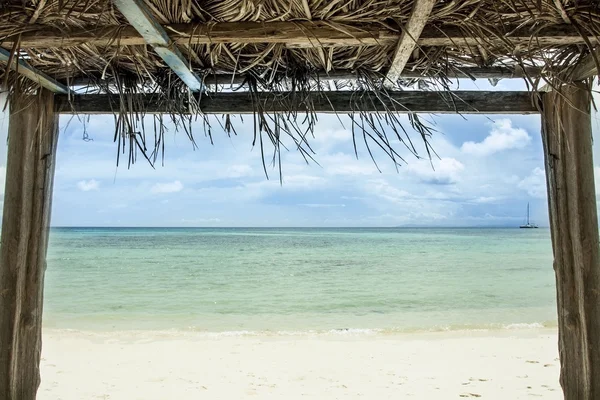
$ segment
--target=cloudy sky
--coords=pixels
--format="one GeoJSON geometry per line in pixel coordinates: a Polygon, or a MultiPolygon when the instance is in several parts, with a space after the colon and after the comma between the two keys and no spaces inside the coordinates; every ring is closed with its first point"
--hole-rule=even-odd
{"type": "MultiPolygon", "coordinates": [[[[527,202],[531,203],[532,219],[543,227],[548,225],[545,183],[539,116],[459,116],[451,115],[423,116],[436,125],[432,143],[439,156],[431,162],[406,156],[407,164],[397,170],[380,152],[376,156],[381,172],[374,165],[364,147],[359,145],[359,159],[354,156],[349,120],[323,115],[319,119],[312,144],[319,164],[306,164],[298,152],[291,150],[282,154],[283,186],[279,183],[277,169],[269,169],[270,180],[266,179],[262,166],[259,148],[252,148],[252,126],[248,119],[239,126],[237,136],[228,137],[214,119],[212,125],[213,144],[206,138],[201,123],[193,127],[198,147],[195,151],[184,133],[175,133],[173,129],[167,134],[165,165],[153,169],[141,159],[129,169],[125,163],[116,168],[117,147],[113,142],[114,122],[111,116],[92,117],[84,124],[80,120],[62,117],[56,173],[52,221],[53,226],[462,226],[516,226],[524,221],[527,202]],[[93,140],[83,141],[84,131],[93,140]]],[[[519,83],[506,81],[497,86],[498,90],[520,88],[519,83]]],[[[6,145],[0,155],[0,175],[5,173],[6,145]]],[[[595,144],[596,166],[600,165],[600,146],[595,144]]],[[[594,132],[600,132],[599,117],[594,115],[594,132]]],[[[3,132],[7,122],[0,119],[3,132]]]]}

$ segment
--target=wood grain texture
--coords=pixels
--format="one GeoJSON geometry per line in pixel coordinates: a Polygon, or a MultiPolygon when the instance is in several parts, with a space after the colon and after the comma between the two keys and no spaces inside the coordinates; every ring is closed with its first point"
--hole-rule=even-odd
{"type": "Polygon", "coordinates": [[[418,46],[417,42],[428,20],[436,0],[415,0],[411,15],[403,29],[388,72],[384,84],[388,88],[396,87],[402,73],[414,49],[418,46]]]}
{"type": "Polygon", "coordinates": [[[11,57],[11,52],[0,47],[0,62],[7,64],[10,62],[10,69],[17,72],[43,87],[53,92],[66,94],[69,93],[69,88],[63,84],[50,77],[44,73],[35,68],[34,68],[21,58],[11,57]]]}
{"type": "MultiPolygon", "coordinates": [[[[389,92],[389,97],[378,97],[372,92],[361,93],[341,91],[314,93],[306,97],[287,92],[262,92],[253,98],[249,92],[218,93],[203,96],[200,104],[203,114],[251,114],[258,110],[266,112],[306,111],[310,110],[322,113],[384,112],[389,111],[400,113],[418,112],[423,113],[483,113],[520,114],[539,113],[538,109],[532,102],[532,95],[528,92],[519,92],[501,91],[495,92],[473,91],[437,92],[415,91],[389,92]]],[[[111,113],[120,109],[120,99],[118,95],[79,95],[69,98],[64,95],[56,95],[57,112],[64,114],[80,113],[89,114],[102,114],[111,113]]],[[[169,104],[162,101],[157,96],[140,94],[131,103],[141,105],[146,113],[162,113],[170,111],[169,104]]]]}
{"type": "MultiPolygon", "coordinates": [[[[291,48],[345,46],[396,45],[402,33],[398,30],[393,30],[378,24],[350,24],[327,21],[303,21],[285,22],[275,21],[262,23],[254,22],[233,22],[206,24],[172,24],[162,26],[172,41],[178,45],[199,44],[240,43],[244,44],[259,43],[281,43],[291,48]]],[[[131,25],[95,27],[67,30],[58,30],[42,25],[31,25],[27,32],[22,33],[19,44],[21,48],[60,48],[80,45],[85,43],[102,47],[107,46],[144,45],[146,41],[131,25]]],[[[514,26],[506,26],[505,30],[510,33],[501,38],[490,36],[483,44],[480,38],[470,37],[457,26],[426,26],[417,41],[419,46],[439,46],[468,47],[480,45],[506,45],[507,40],[514,45],[530,46],[532,31],[514,26]]],[[[565,24],[535,30],[535,44],[542,46],[577,44],[585,44],[584,38],[570,25],[565,24]]],[[[0,46],[10,49],[17,37],[0,38],[0,46]]],[[[591,34],[587,39],[592,43],[597,43],[597,38],[591,34]]]]}
{"type": "Polygon", "coordinates": [[[58,115],[54,113],[53,93],[42,89],[39,95],[33,96],[13,97],[10,107],[8,153],[0,251],[0,400],[34,400],[40,381],[39,365],[41,350],[41,334],[44,278],[51,206],[51,200],[58,130],[58,115]]]}
{"type": "Polygon", "coordinates": [[[144,38],[145,42],[152,46],[157,53],[175,74],[193,91],[201,91],[203,88],[201,79],[190,69],[191,64],[183,55],[172,41],[162,26],[157,22],[152,13],[142,0],[112,0],[112,1],[118,9],[129,22],[139,33],[144,38]]]}
{"type": "Polygon", "coordinates": [[[561,362],[560,380],[565,400],[594,400],[600,398],[600,269],[598,225],[592,154],[592,134],[590,110],[591,99],[589,89],[584,83],[578,83],[574,86],[563,88],[562,94],[551,92],[542,94],[543,101],[542,126],[549,207],[549,211],[556,281],[559,331],[559,350],[561,362]]]}
{"type": "Polygon", "coordinates": [[[571,75],[573,80],[584,80],[596,76],[600,78],[600,72],[597,67],[600,63],[600,48],[598,48],[594,50],[594,52],[589,54],[576,66],[571,75]]]}

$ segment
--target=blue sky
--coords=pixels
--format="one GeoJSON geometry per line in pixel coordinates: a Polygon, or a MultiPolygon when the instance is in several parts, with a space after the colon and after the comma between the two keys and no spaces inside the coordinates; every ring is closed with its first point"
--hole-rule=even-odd
{"type": "MultiPolygon", "coordinates": [[[[548,224],[545,183],[539,116],[464,116],[449,115],[427,116],[437,130],[431,142],[441,159],[433,159],[434,170],[428,161],[407,156],[408,163],[397,171],[382,153],[377,158],[382,173],[378,172],[364,148],[359,148],[359,159],[355,159],[348,120],[324,115],[319,118],[312,143],[319,165],[307,165],[297,151],[283,152],[283,185],[279,184],[277,170],[270,170],[270,181],[265,178],[258,148],[252,148],[252,126],[247,122],[241,125],[236,136],[229,138],[213,120],[213,146],[205,136],[201,123],[194,127],[198,148],[194,151],[184,132],[167,134],[165,166],[157,166],[155,171],[141,159],[129,170],[125,163],[116,168],[116,144],[112,142],[114,126],[112,115],[91,117],[84,127],[92,141],[82,141],[84,125],[80,120],[62,117],[56,173],[52,221],[53,226],[410,226],[515,226],[523,222],[527,202],[531,202],[533,220],[543,226],[548,224]]],[[[5,175],[6,145],[0,155],[0,177],[5,175]]],[[[520,88],[520,83],[503,81],[497,89],[520,88]]],[[[600,146],[595,144],[596,166],[600,165],[600,146]]],[[[598,115],[594,115],[594,132],[600,132],[598,115]]],[[[0,120],[5,135],[6,123],[0,120]]]]}

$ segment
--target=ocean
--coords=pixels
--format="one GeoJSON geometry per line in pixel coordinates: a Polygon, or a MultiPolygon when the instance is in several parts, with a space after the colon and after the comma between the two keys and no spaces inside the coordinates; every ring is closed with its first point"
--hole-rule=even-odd
{"type": "Polygon", "coordinates": [[[44,326],[49,328],[102,331],[139,330],[196,331],[219,335],[254,334],[289,335],[311,333],[352,332],[373,333],[484,329],[522,329],[556,325],[555,288],[549,230],[394,228],[384,229],[246,228],[51,228],[45,289],[44,326]]]}

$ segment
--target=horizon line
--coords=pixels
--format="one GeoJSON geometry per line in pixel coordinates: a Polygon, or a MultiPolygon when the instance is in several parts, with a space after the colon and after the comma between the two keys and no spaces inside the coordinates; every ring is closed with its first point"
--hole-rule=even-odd
{"type": "MultiPolygon", "coordinates": [[[[430,225],[417,225],[395,226],[107,226],[84,226],[66,225],[60,226],[49,226],[51,228],[121,228],[125,229],[134,228],[157,229],[245,229],[287,229],[291,228],[296,229],[380,229],[412,229],[416,228],[435,229],[461,229],[484,228],[496,229],[509,228],[519,229],[520,225],[474,225],[470,226],[430,225]]],[[[542,225],[537,228],[549,228],[549,225],[542,225]]]]}

